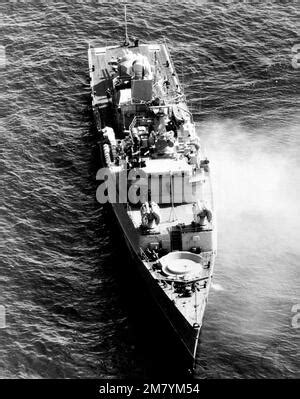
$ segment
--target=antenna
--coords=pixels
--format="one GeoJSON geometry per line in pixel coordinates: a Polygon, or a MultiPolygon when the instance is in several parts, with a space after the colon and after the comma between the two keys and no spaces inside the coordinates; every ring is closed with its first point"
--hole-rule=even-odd
{"type": "Polygon", "coordinates": [[[125,25],[125,39],[124,46],[128,46],[130,44],[127,31],[127,6],[128,5],[124,4],[124,9],[125,25]]]}

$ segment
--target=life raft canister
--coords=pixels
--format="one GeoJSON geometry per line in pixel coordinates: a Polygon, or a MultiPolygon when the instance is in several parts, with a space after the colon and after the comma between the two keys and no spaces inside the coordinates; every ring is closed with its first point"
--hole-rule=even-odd
{"type": "Polygon", "coordinates": [[[109,144],[104,144],[103,147],[104,158],[105,160],[106,166],[110,166],[110,165],[112,162],[111,158],[111,154],[109,153],[111,153],[109,144]]]}
{"type": "Polygon", "coordinates": [[[105,160],[108,167],[116,158],[116,144],[117,144],[114,131],[112,127],[106,126],[106,127],[102,129],[103,134],[103,138],[108,142],[103,145],[103,149],[105,160]]]}

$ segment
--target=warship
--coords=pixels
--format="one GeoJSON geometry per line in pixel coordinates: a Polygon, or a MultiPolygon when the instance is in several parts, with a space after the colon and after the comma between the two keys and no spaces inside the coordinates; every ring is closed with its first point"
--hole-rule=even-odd
{"type": "Polygon", "coordinates": [[[217,230],[209,161],[205,156],[201,139],[196,133],[195,124],[165,40],[143,44],[137,39],[128,38],[125,7],[125,40],[120,44],[107,45],[89,44],[88,57],[93,114],[99,140],[101,166],[96,178],[99,183],[96,196],[100,203],[109,202],[126,245],[132,269],[140,278],[145,291],[178,343],[177,350],[180,346],[189,361],[190,369],[194,367],[198,342],[212,279],[217,249],[217,230]]]}

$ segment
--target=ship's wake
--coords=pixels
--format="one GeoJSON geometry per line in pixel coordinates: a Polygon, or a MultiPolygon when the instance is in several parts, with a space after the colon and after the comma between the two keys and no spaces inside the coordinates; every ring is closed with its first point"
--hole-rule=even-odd
{"type": "MultiPolygon", "coordinates": [[[[205,327],[202,332],[200,364],[212,355],[216,357],[218,370],[222,370],[222,362],[232,369],[233,375],[236,368],[247,364],[248,369],[243,373],[250,375],[247,370],[252,369],[255,376],[266,376],[266,370],[272,370],[272,374],[282,376],[287,371],[283,360],[274,364],[273,359],[278,357],[277,348],[285,348],[280,355],[287,353],[296,353],[297,340],[295,340],[296,329],[291,328],[294,305],[300,303],[299,291],[300,219],[299,193],[300,189],[300,140],[296,126],[274,129],[246,129],[232,120],[223,122],[209,122],[198,125],[208,158],[210,159],[218,221],[218,253],[214,273],[214,281],[207,310],[205,327]],[[205,349],[213,346],[217,348],[213,354],[205,349]],[[215,287],[225,287],[222,291],[215,287]],[[264,358],[268,352],[268,359],[264,358]]],[[[297,370],[296,360],[292,356],[287,367],[291,370],[297,370]]],[[[202,365],[199,369],[203,373],[202,365]]]]}
{"type": "Polygon", "coordinates": [[[253,228],[253,223],[264,228],[271,228],[273,236],[279,235],[284,236],[283,241],[288,238],[290,246],[292,243],[294,248],[298,247],[297,238],[299,237],[300,215],[299,197],[300,189],[300,138],[297,132],[297,125],[285,128],[248,130],[232,120],[222,122],[209,122],[198,125],[199,132],[205,145],[205,150],[211,162],[211,168],[214,186],[215,199],[218,216],[219,232],[237,229],[242,231],[247,229],[247,221],[253,228]],[[244,220],[244,224],[237,226],[237,222],[242,223],[244,220]]]}

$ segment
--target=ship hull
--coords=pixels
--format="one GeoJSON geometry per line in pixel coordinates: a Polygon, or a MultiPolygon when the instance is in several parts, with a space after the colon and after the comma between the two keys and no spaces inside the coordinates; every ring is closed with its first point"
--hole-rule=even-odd
{"type": "MultiPolygon", "coordinates": [[[[141,306],[141,297],[147,297],[148,311],[142,310],[139,315],[153,315],[153,342],[164,342],[161,353],[172,362],[184,364],[191,371],[194,367],[198,342],[213,271],[216,252],[213,207],[208,161],[202,154],[194,123],[165,43],[136,46],[89,47],[89,61],[93,108],[97,132],[100,136],[100,163],[108,169],[117,193],[121,194],[115,180],[119,172],[134,170],[137,166],[146,174],[153,185],[161,188],[160,200],[155,200],[155,190],[151,187],[151,206],[143,200],[141,210],[133,209],[127,204],[119,203],[108,191],[110,205],[117,222],[112,225],[117,226],[127,248],[122,253],[122,259],[125,252],[129,255],[129,263],[123,272],[130,282],[139,280],[131,292],[141,289],[143,295],[135,293],[135,305],[141,306]],[[158,259],[166,261],[167,254],[178,251],[190,260],[191,252],[196,260],[189,271],[184,269],[184,276],[177,276],[181,273],[179,266],[163,269],[158,259]],[[153,223],[159,225],[159,238],[152,243],[153,223]],[[173,221],[163,216],[163,212],[175,212],[174,202],[178,215],[173,221]],[[183,190],[180,200],[175,200],[175,179],[178,193],[183,190]],[[145,76],[138,74],[138,66],[144,68],[145,76]],[[196,202],[188,196],[196,191],[196,202]],[[171,356],[167,355],[167,346],[171,347],[171,356]],[[178,179],[181,175],[183,179],[178,187],[178,179]],[[168,205],[160,208],[156,202],[168,205]],[[159,264],[162,270],[157,271],[159,264]]],[[[96,180],[104,181],[100,170],[96,180]]],[[[127,176],[131,186],[133,180],[127,176]]]]}

